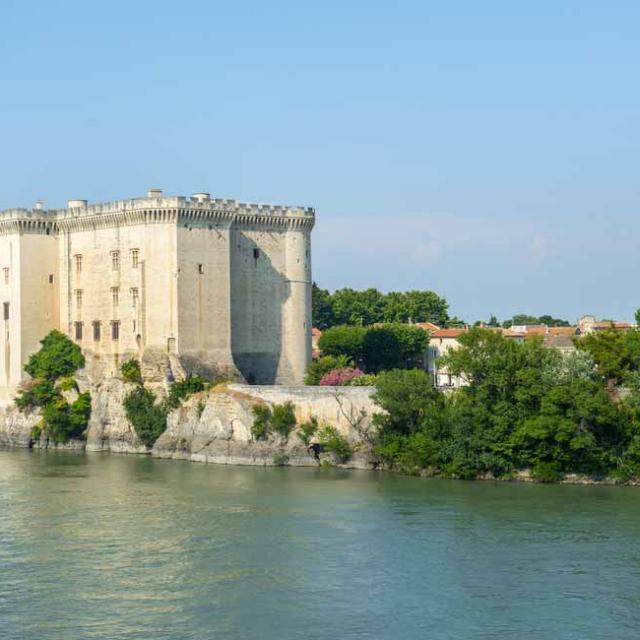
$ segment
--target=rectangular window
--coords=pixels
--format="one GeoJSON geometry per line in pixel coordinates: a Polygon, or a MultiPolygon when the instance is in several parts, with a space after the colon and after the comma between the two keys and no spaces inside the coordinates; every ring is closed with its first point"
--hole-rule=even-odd
{"type": "Polygon", "coordinates": [[[112,266],[112,270],[116,271],[120,269],[120,252],[116,250],[111,252],[112,266]]]}
{"type": "Polygon", "coordinates": [[[131,258],[132,268],[136,268],[138,267],[139,259],[139,249],[135,248],[137,249],[131,249],[130,254],[131,254],[131,258]]]}
{"type": "Polygon", "coordinates": [[[99,321],[93,321],[92,325],[93,327],[93,340],[96,341],[100,341],[101,337],[101,322],[99,321]]]}
{"type": "Polygon", "coordinates": [[[119,287],[111,287],[112,300],[113,306],[118,306],[119,302],[119,287]]]}
{"type": "Polygon", "coordinates": [[[9,276],[10,270],[9,272],[9,267],[5,267],[3,268],[4,280],[4,284],[9,284],[9,276]]]}
{"type": "Polygon", "coordinates": [[[54,282],[54,276],[53,274],[49,274],[48,279],[49,284],[53,284],[54,282]]]}
{"type": "Polygon", "coordinates": [[[130,289],[131,297],[132,301],[132,305],[135,309],[137,307],[138,299],[138,289],[139,288],[135,287],[130,289]]]}
{"type": "Polygon", "coordinates": [[[260,251],[258,248],[254,248],[253,250],[253,254],[254,260],[258,260],[258,259],[260,255],[260,251]]]}
{"type": "Polygon", "coordinates": [[[82,255],[77,253],[74,257],[76,273],[81,273],[82,269],[82,255]]]}
{"type": "Polygon", "coordinates": [[[116,341],[119,340],[120,325],[120,321],[119,320],[115,320],[111,322],[111,326],[112,340],[116,341]]]}
{"type": "Polygon", "coordinates": [[[82,307],[83,293],[82,289],[76,289],[74,293],[75,293],[76,301],[76,307],[77,309],[81,309],[82,307]]]}
{"type": "Polygon", "coordinates": [[[5,321],[9,320],[9,315],[10,303],[8,302],[4,302],[3,304],[4,318],[5,321]]]}
{"type": "Polygon", "coordinates": [[[198,273],[202,275],[203,273],[204,275],[204,265],[201,263],[199,263],[198,266],[198,273]]]}
{"type": "Polygon", "coordinates": [[[83,323],[81,322],[75,322],[75,339],[78,340],[82,340],[83,332],[83,323]]]}

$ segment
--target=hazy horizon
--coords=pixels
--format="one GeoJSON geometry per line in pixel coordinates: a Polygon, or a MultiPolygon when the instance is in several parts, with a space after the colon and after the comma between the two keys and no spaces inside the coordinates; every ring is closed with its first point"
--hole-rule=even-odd
{"type": "Polygon", "coordinates": [[[76,1],[22,3],[9,0],[0,7],[1,132],[2,137],[0,209],[31,205],[41,198],[47,207],[61,207],[71,197],[100,201],[142,196],[150,186],[184,196],[204,189],[219,198],[315,206],[319,216],[313,242],[314,279],[324,288],[432,289],[449,300],[451,313],[470,321],[523,313],[547,314],[573,321],[585,313],[631,321],[640,301],[634,285],[640,270],[640,187],[637,176],[640,92],[634,80],[638,72],[640,7],[630,3],[598,8],[579,2],[555,3],[545,0],[525,9],[503,1],[475,4],[328,2],[316,7],[289,2],[225,4],[200,1],[92,4],[76,1]]]}

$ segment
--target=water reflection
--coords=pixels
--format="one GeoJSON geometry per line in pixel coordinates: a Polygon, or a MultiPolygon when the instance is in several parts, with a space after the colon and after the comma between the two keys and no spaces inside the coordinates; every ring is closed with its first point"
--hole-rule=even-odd
{"type": "Polygon", "coordinates": [[[430,481],[382,474],[315,469],[273,469],[211,466],[115,455],[28,451],[0,451],[0,638],[172,638],[516,638],[635,638],[640,618],[640,548],[636,533],[640,524],[640,489],[430,481]]]}

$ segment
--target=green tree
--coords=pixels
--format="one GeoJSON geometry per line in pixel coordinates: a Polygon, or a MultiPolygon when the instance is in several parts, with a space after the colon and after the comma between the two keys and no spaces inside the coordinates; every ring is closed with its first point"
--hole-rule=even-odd
{"type": "Polygon", "coordinates": [[[448,302],[432,291],[421,291],[413,290],[406,292],[391,292],[386,296],[383,315],[385,321],[390,323],[431,322],[439,326],[444,326],[448,320],[448,302]]]}
{"type": "Polygon", "coordinates": [[[383,326],[369,328],[364,335],[363,348],[363,355],[366,371],[370,373],[376,373],[385,370],[404,367],[404,360],[400,341],[395,333],[388,328],[383,326]]]}
{"type": "Polygon", "coordinates": [[[336,325],[354,325],[365,326],[384,321],[385,296],[376,289],[372,288],[360,292],[350,288],[336,290],[332,296],[332,308],[336,325]]]}
{"type": "Polygon", "coordinates": [[[575,343],[577,348],[590,353],[597,367],[598,373],[613,386],[623,382],[629,373],[640,369],[640,331],[636,330],[624,331],[618,331],[610,329],[589,334],[577,339],[575,343]]]}
{"type": "Polygon", "coordinates": [[[34,378],[54,380],[64,376],[70,376],[78,369],[84,366],[85,361],[79,346],[69,339],[66,335],[59,331],[53,330],[42,340],[40,350],[30,356],[24,368],[27,373],[34,378]]]}
{"type": "Polygon", "coordinates": [[[356,363],[362,356],[364,339],[367,329],[363,327],[357,326],[342,325],[328,329],[323,333],[318,342],[318,346],[323,355],[340,356],[344,356],[356,363]]]}
{"type": "Polygon", "coordinates": [[[166,430],[167,422],[167,408],[162,404],[156,403],[156,397],[152,392],[139,385],[126,396],[123,403],[127,418],[132,425],[139,439],[146,447],[151,448],[162,433],[166,430]]]}
{"type": "Polygon", "coordinates": [[[328,290],[319,288],[314,281],[312,287],[312,326],[313,326],[323,331],[336,324],[333,310],[332,297],[328,290]]]}

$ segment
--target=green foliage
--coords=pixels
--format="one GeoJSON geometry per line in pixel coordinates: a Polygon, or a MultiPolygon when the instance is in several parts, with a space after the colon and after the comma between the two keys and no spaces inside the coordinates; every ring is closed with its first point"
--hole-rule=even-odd
{"type": "Polygon", "coordinates": [[[181,381],[174,382],[170,388],[167,399],[167,406],[172,409],[179,407],[182,401],[191,395],[206,390],[210,385],[209,381],[197,375],[192,375],[181,381]]]}
{"type": "Polygon", "coordinates": [[[31,377],[53,381],[60,377],[73,375],[77,369],[84,366],[85,361],[79,346],[72,341],[64,334],[54,329],[41,342],[41,347],[39,351],[31,355],[24,369],[31,377]]]}
{"type": "Polygon", "coordinates": [[[131,383],[142,384],[143,382],[139,361],[133,358],[122,363],[120,369],[123,381],[131,383]]]}
{"type": "Polygon", "coordinates": [[[288,465],[289,461],[289,457],[286,453],[281,452],[274,454],[272,461],[275,466],[284,466],[288,465]]]}
{"type": "Polygon", "coordinates": [[[68,376],[59,380],[57,384],[58,388],[62,391],[78,391],[78,385],[76,381],[72,376],[68,376]]]}
{"type": "Polygon", "coordinates": [[[548,314],[538,317],[526,314],[515,314],[511,320],[508,320],[503,323],[503,327],[508,328],[514,325],[538,325],[543,324],[549,327],[563,327],[570,326],[569,322],[565,320],[554,318],[548,314]]]}
{"type": "Polygon", "coordinates": [[[46,379],[40,380],[26,381],[20,390],[18,395],[15,400],[16,406],[22,411],[44,406],[49,403],[61,397],[60,391],[55,386],[54,382],[46,379]]]}
{"type": "Polygon", "coordinates": [[[311,416],[308,421],[301,423],[299,427],[297,435],[304,444],[308,446],[310,443],[312,438],[317,432],[319,428],[319,424],[317,419],[315,416],[311,416]]]}
{"type": "Polygon", "coordinates": [[[429,473],[473,479],[481,474],[507,475],[518,469],[530,469],[534,477],[542,481],[554,480],[569,472],[584,473],[598,476],[615,472],[628,476],[640,470],[640,372],[632,368],[627,372],[628,388],[622,401],[615,401],[604,380],[594,375],[593,361],[589,353],[563,354],[545,347],[539,339],[516,342],[490,330],[474,329],[459,338],[460,348],[448,352],[440,361],[452,374],[463,377],[470,384],[451,393],[434,391],[427,375],[420,371],[391,371],[382,373],[377,377],[375,400],[384,411],[374,417],[379,429],[375,449],[384,462],[407,471],[422,470],[429,473]]]}
{"type": "Polygon", "coordinates": [[[296,420],[293,403],[289,402],[282,404],[274,404],[272,410],[270,425],[271,429],[285,438],[287,438],[296,425],[296,420]]]}
{"type": "Polygon", "coordinates": [[[324,426],[318,433],[318,440],[322,445],[325,450],[334,453],[341,462],[345,462],[353,455],[353,451],[347,439],[335,428],[331,426],[324,426]]]}
{"type": "Polygon", "coordinates": [[[358,376],[350,380],[343,385],[345,386],[357,387],[362,386],[375,386],[377,378],[376,374],[363,374],[365,375],[358,376]]]}
{"type": "Polygon", "coordinates": [[[356,363],[361,358],[363,351],[363,344],[367,329],[360,326],[339,325],[328,329],[323,333],[318,342],[318,346],[324,356],[343,356],[356,363]]]}
{"type": "Polygon", "coordinates": [[[364,365],[368,372],[375,372],[397,368],[409,368],[416,365],[416,360],[425,352],[429,338],[428,333],[419,327],[407,324],[391,323],[369,328],[365,335],[363,343],[363,351],[364,365]]]}
{"type": "Polygon", "coordinates": [[[608,381],[614,384],[624,382],[628,374],[633,371],[637,371],[640,367],[640,331],[636,330],[624,331],[617,331],[612,329],[592,333],[575,340],[576,348],[590,353],[597,367],[598,374],[608,381]]]}
{"type": "Polygon", "coordinates": [[[165,405],[156,403],[155,394],[139,385],[126,396],[123,403],[126,415],[141,442],[147,447],[151,448],[162,433],[166,430],[167,422],[167,409],[165,405]]]}
{"type": "Polygon", "coordinates": [[[42,414],[43,418],[42,425],[48,437],[57,443],[66,443],[69,439],[82,437],[88,424],[91,413],[91,400],[89,392],[80,394],[70,406],[64,398],[60,397],[46,404],[43,408],[42,414]]]}
{"type": "Polygon", "coordinates": [[[41,437],[42,433],[42,428],[41,424],[37,424],[32,427],[30,435],[31,440],[35,441],[39,441],[41,437]]]}
{"type": "Polygon", "coordinates": [[[333,370],[345,368],[353,365],[352,360],[346,355],[332,356],[326,355],[312,362],[308,365],[304,380],[306,385],[317,386],[324,375],[333,370]]]}
{"type": "Polygon", "coordinates": [[[351,325],[366,326],[384,322],[394,323],[425,322],[432,322],[440,326],[446,326],[449,320],[447,301],[431,291],[392,292],[385,294],[373,288],[360,291],[349,288],[340,289],[331,294],[327,290],[321,289],[314,284],[312,295],[312,317],[313,325],[323,330],[339,325],[351,325]]]}
{"type": "Polygon", "coordinates": [[[266,405],[256,404],[251,408],[254,415],[254,421],[251,429],[252,435],[255,440],[263,440],[267,438],[270,432],[270,425],[272,414],[272,410],[266,405]]]}
{"type": "Polygon", "coordinates": [[[315,282],[312,284],[312,322],[313,326],[323,331],[335,325],[335,319],[333,311],[331,295],[328,290],[319,288],[315,282]]]}

